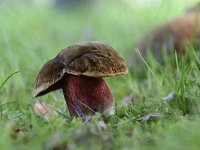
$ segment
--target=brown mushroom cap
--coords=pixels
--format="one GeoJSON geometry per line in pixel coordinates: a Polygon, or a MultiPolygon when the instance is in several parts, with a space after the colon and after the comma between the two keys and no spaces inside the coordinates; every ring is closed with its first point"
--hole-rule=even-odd
{"type": "Polygon", "coordinates": [[[82,75],[90,77],[96,77],[114,76],[129,73],[125,63],[125,60],[115,51],[110,46],[102,44],[98,42],[86,42],[88,43],[76,44],[68,47],[64,49],[53,59],[45,63],[41,69],[36,79],[34,90],[34,96],[36,97],[47,93],[54,90],[61,88],[61,83],[60,85],[61,80],[65,74],[70,74],[79,76],[82,75]]]}

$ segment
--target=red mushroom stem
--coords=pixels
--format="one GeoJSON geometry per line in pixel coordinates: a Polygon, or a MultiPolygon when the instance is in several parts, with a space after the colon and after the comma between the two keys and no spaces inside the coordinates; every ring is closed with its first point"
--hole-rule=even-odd
{"type": "Polygon", "coordinates": [[[105,82],[102,78],[96,78],[83,76],[79,76],[69,75],[69,74],[64,77],[64,80],[63,91],[66,103],[68,107],[69,112],[72,117],[86,115],[86,116],[91,115],[96,111],[101,113],[104,115],[113,115],[114,113],[114,107],[113,98],[105,82]]]}

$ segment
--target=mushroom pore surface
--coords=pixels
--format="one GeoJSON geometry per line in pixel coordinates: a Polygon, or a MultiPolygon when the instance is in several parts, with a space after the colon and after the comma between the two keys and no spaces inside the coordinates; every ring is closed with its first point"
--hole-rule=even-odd
{"type": "Polygon", "coordinates": [[[99,112],[104,114],[105,115],[112,115],[114,112],[113,107],[114,109],[113,98],[105,82],[102,78],[97,78],[82,76],[76,76],[67,74],[64,78],[63,87],[63,91],[66,103],[68,107],[69,112],[72,117],[76,116],[85,115],[90,115],[94,113],[95,112],[99,112]]]}

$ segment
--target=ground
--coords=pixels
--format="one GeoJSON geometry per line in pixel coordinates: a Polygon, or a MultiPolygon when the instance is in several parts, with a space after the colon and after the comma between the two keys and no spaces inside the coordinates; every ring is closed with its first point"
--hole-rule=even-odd
{"type": "Polygon", "coordinates": [[[0,149],[8,150],[13,149],[17,149],[21,150],[26,149],[88,149],[146,149],[199,149],[200,135],[199,125],[200,123],[200,85],[199,70],[200,62],[198,53],[192,47],[188,47],[188,55],[182,58],[178,57],[173,61],[166,56],[164,65],[160,65],[150,57],[146,60],[141,59],[141,64],[136,66],[129,64],[130,52],[139,39],[158,24],[180,15],[184,14],[184,10],[196,1],[178,0],[175,2],[174,0],[162,1],[159,3],[149,3],[146,5],[132,1],[126,1],[114,0],[91,3],[85,3],[80,6],[61,8],[55,8],[48,6],[36,6],[26,1],[18,3],[9,0],[0,2],[0,29],[1,34],[0,39],[0,64],[1,62],[0,73],[0,149]],[[106,128],[101,128],[97,123],[101,116],[97,113],[90,123],[85,123],[80,119],[71,119],[67,111],[61,91],[53,92],[40,98],[34,98],[32,94],[34,81],[39,70],[46,61],[54,57],[62,48],[75,43],[84,42],[82,41],[96,40],[110,45],[126,58],[129,69],[129,74],[122,76],[105,79],[112,93],[115,100],[115,116],[105,119],[106,124],[106,128]],[[33,110],[33,105],[37,102],[47,102],[56,110],[62,113],[58,119],[50,118],[48,122],[41,118],[36,116],[33,110]],[[131,105],[120,107],[121,101],[128,94],[133,94],[134,99],[134,103],[131,105]]]}

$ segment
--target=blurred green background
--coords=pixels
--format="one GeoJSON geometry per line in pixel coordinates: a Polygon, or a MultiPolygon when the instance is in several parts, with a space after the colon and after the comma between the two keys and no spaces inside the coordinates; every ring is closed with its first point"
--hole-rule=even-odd
{"type": "Polygon", "coordinates": [[[1,0],[0,7],[0,16],[1,20],[0,27],[1,31],[0,42],[0,51],[1,55],[0,59],[1,65],[1,72],[0,79],[2,80],[10,73],[20,70],[21,72],[16,82],[13,86],[17,85],[19,90],[31,94],[32,84],[37,73],[43,63],[52,58],[63,48],[74,43],[79,43],[84,41],[95,40],[111,45],[114,49],[118,50],[120,54],[127,58],[130,50],[133,50],[134,44],[153,28],[160,23],[165,22],[176,16],[184,14],[185,9],[195,4],[196,0],[166,0],[112,0],[107,1],[101,0],[72,1],[66,2],[60,6],[54,0],[28,0],[13,1],[11,0],[1,0]]]}
{"type": "MultiPolygon", "coordinates": [[[[119,104],[122,98],[132,91],[141,96],[149,99],[150,104],[148,108],[143,104],[117,113],[120,119],[107,123],[110,130],[100,134],[95,124],[85,126],[80,120],[76,119],[68,124],[62,119],[48,123],[44,122],[41,118],[36,117],[32,110],[32,105],[37,101],[32,95],[33,85],[37,74],[42,65],[48,60],[54,58],[60,51],[63,48],[76,43],[93,40],[108,44],[118,51],[128,62],[129,54],[133,49],[135,44],[147,33],[159,24],[167,21],[177,16],[184,14],[186,9],[197,3],[197,0],[94,0],[70,0],[66,1],[42,0],[0,0],[0,84],[4,81],[8,75],[16,71],[21,71],[10,79],[0,91],[0,108],[1,112],[0,123],[0,149],[53,149],[55,144],[56,149],[88,149],[95,149],[102,149],[102,147],[112,149],[150,149],[198,149],[199,129],[196,133],[200,121],[198,119],[191,123],[176,110],[172,113],[171,108],[164,108],[158,105],[154,108],[152,101],[159,99],[171,91],[171,88],[160,88],[159,84],[154,84],[154,90],[152,86],[154,79],[147,71],[148,79],[148,84],[142,84],[130,75],[110,79],[106,79],[117,104],[119,104]],[[153,110],[161,110],[173,116],[179,115],[173,119],[162,119],[156,124],[151,125],[134,122],[134,116],[139,114],[151,112],[153,110]],[[32,128],[29,131],[20,133],[16,135],[12,133],[15,126],[23,126],[32,128]],[[194,139],[192,144],[187,146],[186,141],[189,142],[184,136],[194,139]],[[182,138],[180,143],[174,141],[182,138]],[[170,130],[168,134],[167,130],[169,126],[170,130]],[[186,135],[183,134],[187,128],[186,135]],[[177,119],[181,122],[179,125],[177,119]],[[129,136],[129,133],[134,134],[129,136]],[[120,118],[122,112],[123,116],[120,118]],[[155,89],[156,92],[152,93],[155,89]],[[182,143],[185,143],[183,147],[182,143]]],[[[39,100],[49,102],[56,109],[61,109],[63,113],[67,114],[62,95],[59,92],[50,94],[39,100]]],[[[193,96],[199,98],[198,89],[193,92],[193,96]]],[[[176,86],[175,79],[172,81],[172,75],[170,79],[176,86]]],[[[198,78],[193,81],[200,83],[198,78]]],[[[191,91],[195,90],[190,87],[191,91]]]]}

